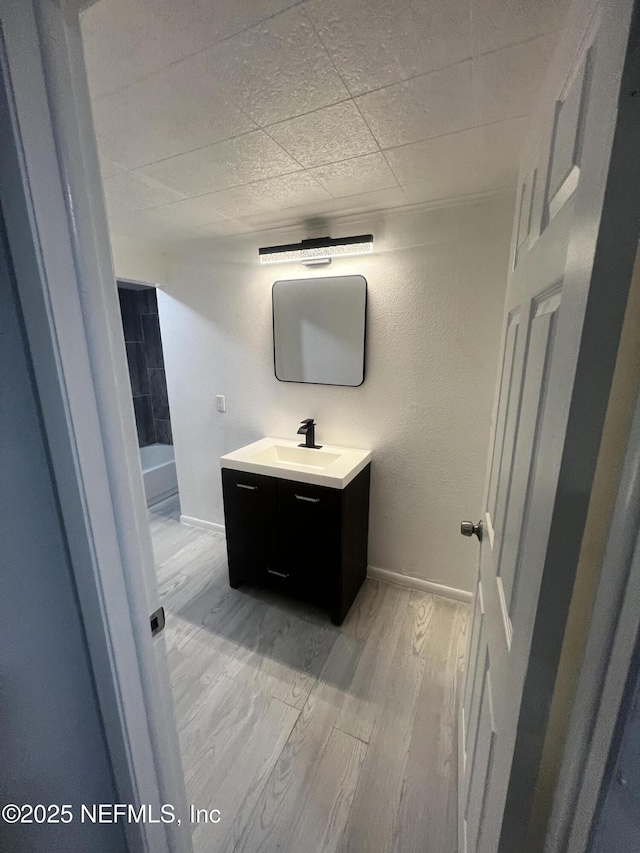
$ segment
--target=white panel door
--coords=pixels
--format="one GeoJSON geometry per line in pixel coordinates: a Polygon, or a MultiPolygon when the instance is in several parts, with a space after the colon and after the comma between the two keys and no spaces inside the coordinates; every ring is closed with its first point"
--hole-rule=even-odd
{"type": "MultiPolygon", "coordinates": [[[[480,563],[460,720],[459,849],[468,853],[491,853],[515,850],[513,833],[507,844],[510,798],[528,785],[511,774],[520,729],[537,725],[536,714],[544,716],[546,696],[542,687],[538,705],[524,706],[525,685],[547,684],[547,673],[535,673],[531,647],[535,632],[545,633],[539,622],[546,570],[572,537],[579,542],[579,494],[564,544],[555,534],[570,497],[572,466],[582,464],[573,439],[580,389],[586,385],[587,360],[582,349],[590,347],[592,357],[600,345],[611,367],[611,338],[615,336],[615,321],[604,313],[602,333],[590,319],[597,288],[604,285],[595,275],[600,252],[615,250],[615,236],[608,232],[608,249],[601,235],[616,215],[606,196],[613,184],[611,157],[622,129],[617,106],[629,40],[632,0],[599,4],[593,0],[576,0],[538,106],[521,165],[521,185],[517,204],[495,413],[494,432],[483,517],[476,529],[481,536],[480,563]]],[[[594,379],[593,436],[598,433],[598,416],[608,395],[607,370],[594,379]]],[[[612,289],[612,300],[624,300],[624,286],[612,289]]],[[[594,453],[592,446],[585,451],[585,469],[594,453]]]]}

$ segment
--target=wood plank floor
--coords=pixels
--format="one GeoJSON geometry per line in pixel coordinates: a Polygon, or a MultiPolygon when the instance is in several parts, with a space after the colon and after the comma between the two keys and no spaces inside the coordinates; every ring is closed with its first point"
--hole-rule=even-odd
{"type": "Polygon", "coordinates": [[[225,541],[217,534],[179,524],[178,498],[170,499],[149,512],[161,600],[167,613],[166,633],[173,693],[189,802],[198,808],[219,809],[223,819],[216,825],[197,825],[194,829],[195,853],[453,853],[456,849],[457,706],[466,642],[468,607],[439,597],[367,579],[342,627],[333,626],[324,612],[267,591],[246,587],[234,591],[228,586],[225,541]]]}

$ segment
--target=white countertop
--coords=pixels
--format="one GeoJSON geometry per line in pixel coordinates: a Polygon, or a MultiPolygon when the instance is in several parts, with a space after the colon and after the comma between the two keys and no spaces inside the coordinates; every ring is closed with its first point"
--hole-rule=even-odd
{"type": "Polygon", "coordinates": [[[325,445],[318,449],[299,448],[299,441],[267,437],[223,456],[219,459],[221,467],[333,488],[343,489],[362,471],[371,460],[372,456],[371,451],[325,445]]]}

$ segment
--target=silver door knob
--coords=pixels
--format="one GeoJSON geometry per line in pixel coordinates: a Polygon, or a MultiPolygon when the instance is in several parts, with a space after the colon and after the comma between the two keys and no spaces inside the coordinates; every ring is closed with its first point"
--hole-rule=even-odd
{"type": "Polygon", "coordinates": [[[483,535],[483,523],[481,519],[477,524],[469,521],[462,521],[460,531],[462,535],[469,537],[476,535],[479,541],[482,541],[483,535]]]}

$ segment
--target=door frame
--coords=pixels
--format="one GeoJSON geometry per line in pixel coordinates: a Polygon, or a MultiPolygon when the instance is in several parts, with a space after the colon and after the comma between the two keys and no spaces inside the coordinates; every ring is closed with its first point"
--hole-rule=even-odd
{"type": "MultiPolygon", "coordinates": [[[[167,727],[166,697],[149,630],[150,595],[139,566],[153,564],[131,404],[127,397],[128,381],[122,346],[107,224],[85,74],[77,5],[38,0],[28,3],[0,0],[0,65],[10,84],[4,109],[11,113],[11,123],[0,123],[0,188],[27,334],[77,590],[118,791],[124,801],[160,806],[173,780],[179,800],[182,771],[175,749],[159,750],[153,723],[167,727]]],[[[604,669],[599,676],[586,667],[581,676],[569,737],[578,737],[580,697],[590,696],[595,737],[574,779],[595,780],[604,767],[632,645],[628,639],[640,624],[640,556],[637,550],[621,562],[619,549],[636,543],[640,524],[640,402],[621,486],[587,648],[605,638],[612,641],[604,669]],[[627,591],[619,618],[615,606],[622,590],[627,591]]],[[[161,853],[184,848],[160,824],[126,825],[130,850],[161,853]]],[[[593,817],[599,786],[588,785],[577,804],[593,817]]],[[[570,851],[585,850],[574,823],[570,851]]]]}
{"type": "Polygon", "coordinates": [[[547,834],[546,853],[580,853],[587,849],[601,794],[607,783],[605,774],[620,708],[622,707],[637,640],[640,635],[640,388],[636,398],[635,410],[627,440],[627,450],[618,485],[618,490],[580,672],[547,834]]]}
{"type": "Polygon", "coordinates": [[[120,802],[147,806],[158,819],[162,804],[172,803],[182,823],[124,823],[129,850],[150,853],[189,853],[191,845],[184,781],[173,714],[163,635],[152,639],[149,618],[158,605],[153,559],[107,222],[88,91],[77,4],[53,0],[0,1],[0,193],[21,308],[54,479],[93,672],[95,686],[120,802]]]}

